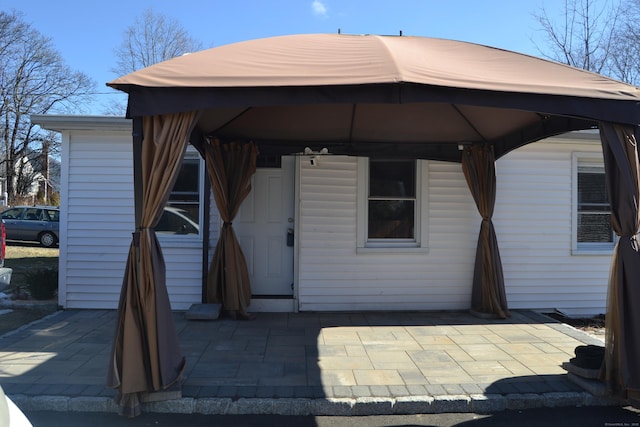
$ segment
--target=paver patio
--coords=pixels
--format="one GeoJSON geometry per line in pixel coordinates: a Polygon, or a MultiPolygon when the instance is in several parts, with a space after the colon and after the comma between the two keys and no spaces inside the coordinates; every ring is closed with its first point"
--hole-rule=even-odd
{"type": "MultiPolygon", "coordinates": [[[[508,320],[489,320],[476,318],[465,312],[337,313],[258,313],[256,321],[235,321],[226,319],[211,321],[187,321],[182,313],[174,313],[182,351],[187,361],[182,389],[182,398],[275,399],[289,398],[332,399],[386,398],[396,399],[414,396],[506,396],[516,393],[565,393],[584,394],[583,390],[568,379],[560,365],[570,359],[576,346],[584,344],[604,344],[600,340],[542,315],[527,311],[515,311],[508,320]]],[[[114,328],[116,313],[110,310],[63,310],[16,332],[0,337],[0,383],[9,396],[18,396],[111,397],[115,392],[104,387],[114,328]]]]}

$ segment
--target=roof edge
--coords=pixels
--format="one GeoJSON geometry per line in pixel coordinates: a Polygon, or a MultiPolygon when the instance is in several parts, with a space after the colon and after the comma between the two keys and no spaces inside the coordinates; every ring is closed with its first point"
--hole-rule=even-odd
{"type": "Polygon", "coordinates": [[[130,131],[132,127],[132,120],[123,117],[115,116],[83,115],[60,115],[38,114],[34,114],[30,116],[31,122],[45,129],[60,132],[71,130],[94,130],[98,129],[105,130],[126,130],[130,131]]]}

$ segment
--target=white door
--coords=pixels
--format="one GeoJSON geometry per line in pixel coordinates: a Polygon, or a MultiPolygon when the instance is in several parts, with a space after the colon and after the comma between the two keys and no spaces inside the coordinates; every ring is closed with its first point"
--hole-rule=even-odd
{"type": "Polygon", "coordinates": [[[251,282],[252,294],[256,296],[293,296],[294,249],[291,236],[288,243],[287,235],[294,231],[294,158],[290,156],[282,156],[282,168],[258,168],[252,179],[252,190],[243,203],[233,223],[237,236],[246,259],[251,282]]]}

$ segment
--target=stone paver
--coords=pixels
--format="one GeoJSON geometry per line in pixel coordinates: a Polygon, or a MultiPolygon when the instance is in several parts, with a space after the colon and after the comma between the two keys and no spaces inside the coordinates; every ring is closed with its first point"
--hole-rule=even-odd
{"type": "MultiPolygon", "coordinates": [[[[181,400],[147,405],[147,410],[166,410],[208,413],[234,413],[359,414],[429,412],[552,406],[562,404],[593,404],[607,399],[596,399],[571,382],[560,365],[573,357],[574,346],[594,343],[594,338],[535,313],[514,311],[512,318],[505,320],[478,319],[464,312],[352,313],[258,313],[256,322],[240,322],[224,319],[212,321],[187,321],[182,312],[174,315],[182,351],[187,360],[181,400]]],[[[47,317],[41,321],[0,337],[0,383],[8,395],[25,407],[74,409],[115,410],[111,400],[116,391],[105,387],[106,376],[116,313],[108,310],[64,310],[47,317]]]]}

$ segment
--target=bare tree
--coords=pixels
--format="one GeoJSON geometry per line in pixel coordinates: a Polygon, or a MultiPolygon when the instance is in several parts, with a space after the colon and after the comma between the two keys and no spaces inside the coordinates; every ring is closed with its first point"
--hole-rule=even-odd
{"type": "Polygon", "coordinates": [[[617,26],[622,15],[621,3],[617,0],[565,0],[564,12],[556,19],[550,17],[544,7],[537,12],[533,14],[545,35],[548,49],[538,48],[543,56],[573,66],[598,73],[605,74],[615,77],[617,71],[612,60],[612,56],[617,48],[619,39],[617,26]]]}
{"type": "MultiPolygon", "coordinates": [[[[85,74],[71,70],[63,61],[59,53],[54,49],[50,40],[24,22],[20,13],[0,11],[0,56],[2,63],[0,70],[0,140],[1,164],[6,182],[6,188],[11,202],[25,192],[28,180],[24,178],[31,173],[31,158],[41,152],[46,134],[30,122],[30,114],[61,113],[78,110],[82,104],[90,99],[95,85],[85,74]]],[[[59,142],[55,140],[47,142],[50,149],[59,142]]]]}
{"type": "Polygon", "coordinates": [[[627,0],[624,6],[624,17],[622,22],[618,24],[617,39],[611,56],[614,75],[621,80],[632,84],[636,84],[640,83],[640,31],[638,24],[640,17],[640,0],[627,0]]]}
{"type": "MultiPolygon", "coordinates": [[[[127,109],[126,104],[119,100],[112,100],[102,109],[102,114],[109,116],[118,116],[122,117],[126,116],[126,111],[127,109]]],[[[116,89],[109,89],[112,90],[116,89]]]]}
{"type": "Polygon", "coordinates": [[[147,9],[141,16],[136,18],[134,24],[128,27],[124,33],[123,41],[115,51],[117,60],[116,65],[112,70],[115,74],[124,75],[153,64],[202,49],[202,44],[191,37],[178,21],[165,15],[153,13],[152,9],[147,9]]]}

